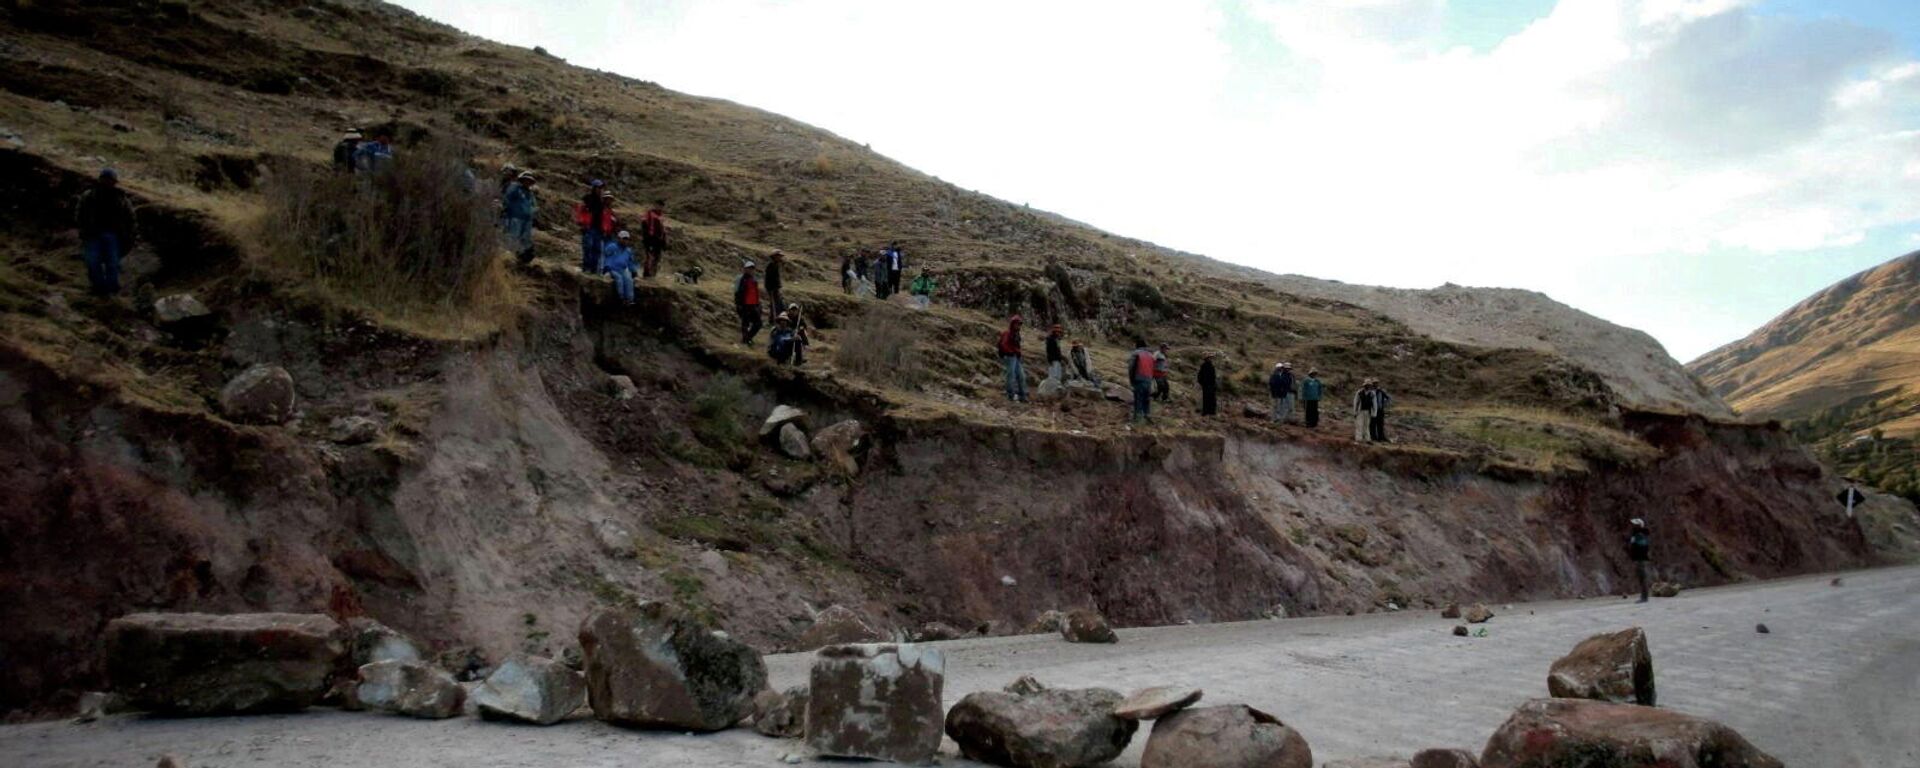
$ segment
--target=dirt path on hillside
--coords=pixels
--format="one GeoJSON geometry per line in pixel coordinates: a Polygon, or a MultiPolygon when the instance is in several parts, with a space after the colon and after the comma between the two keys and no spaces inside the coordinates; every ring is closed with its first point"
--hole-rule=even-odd
{"type": "MultiPolygon", "coordinates": [[[[1122,631],[1120,646],[1077,646],[1038,636],[947,643],[949,704],[970,691],[996,688],[1024,672],[1056,686],[1102,685],[1123,688],[1166,683],[1199,684],[1211,703],[1246,702],[1274,713],[1304,732],[1319,761],[1364,755],[1407,754],[1429,745],[1478,748],[1516,705],[1543,692],[1549,663],[1586,635],[1636,624],[1648,629],[1663,706],[1724,721],[1790,765],[1853,768],[1920,764],[1920,643],[1920,566],[1849,574],[1844,587],[1830,587],[1825,576],[1691,592],[1644,606],[1610,599],[1497,607],[1486,638],[1451,637],[1451,623],[1428,612],[1122,631]],[[1754,632],[1763,621],[1772,634],[1754,632]]],[[[708,736],[623,731],[584,718],[543,730],[464,719],[434,723],[367,714],[318,711],[302,715],[167,721],[125,715],[86,725],[58,722],[0,727],[0,764],[11,766],[144,766],[173,753],[192,766],[622,766],[768,766],[801,746],[740,731],[708,736]]],[[[808,657],[788,654],[767,659],[776,687],[803,681],[808,657]]],[[[1144,731],[1117,765],[1137,766],[1144,731]]],[[[950,742],[943,750],[945,765],[974,765],[956,758],[950,742]]]]}

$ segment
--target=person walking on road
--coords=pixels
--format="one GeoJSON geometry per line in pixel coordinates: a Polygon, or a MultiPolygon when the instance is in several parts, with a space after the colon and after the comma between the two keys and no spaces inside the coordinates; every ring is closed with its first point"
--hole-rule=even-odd
{"type": "Polygon", "coordinates": [[[1168,355],[1169,349],[1167,344],[1161,344],[1154,356],[1154,373],[1155,397],[1162,403],[1170,402],[1170,392],[1169,371],[1170,363],[1168,355]]]}
{"type": "Polygon", "coordinates": [[[761,289],[755,273],[756,265],[751,260],[744,262],[741,275],[737,278],[734,291],[734,302],[739,320],[742,346],[751,346],[754,338],[762,326],[762,304],[761,289]]]}
{"type": "Polygon", "coordinates": [[[1201,392],[1201,407],[1200,412],[1202,416],[1217,416],[1217,373],[1214,361],[1216,356],[1216,352],[1208,351],[1204,355],[1197,377],[1197,383],[1201,392]]]}
{"type": "Polygon", "coordinates": [[[1650,530],[1643,519],[1635,518],[1630,521],[1630,530],[1627,543],[1629,557],[1634,563],[1641,592],[1639,603],[1647,603],[1650,598],[1651,578],[1650,551],[1651,547],[1650,530]]]}
{"type": "Polygon", "coordinates": [[[667,247],[668,232],[664,217],[665,201],[657,199],[652,206],[643,214],[640,224],[640,237],[642,249],[641,268],[641,277],[650,279],[657,275],[664,251],[667,247]]]}
{"type": "Polygon", "coordinates": [[[1304,425],[1310,429],[1317,428],[1319,421],[1319,410],[1320,402],[1324,394],[1324,385],[1317,376],[1317,370],[1309,369],[1305,378],[1300,385],[1300,398],[1304,411],[1304,425]]]}
{"type": "Polygon", "coordinates": [[[1005,378],[1005,393],[1009,401],[1027,403],[1026,385],[1022,361],[1020,330],[1024,321],[1018,314],[1010,317],[1008,327],[1000,334],[997,345],[997,351],[1003,365],[1005,378]]]}
{"type": "Polygon", "coordinates": [[[513,183],[508,186],[502,198],[502,224],[509,249],[513,251],[520,264],[530,264],[534,257],[533,220],[537,210],[537,200],[534,190],[536,180],[534,174],[524,171],[519,173],[513,183]]]}
{"type": "Polygon", "coordinates": [[[1045,359],[1048,373],[1047,378],[1057,384],[1065,385],[1064,372],[1066,357],[1060,343],[1064,336],[1064,328],[1058,324],[1053,324],[1045,340],[1045,359]]]}
{"type": "Polygon", "coordinates": [[[1269,418],[1273,423],[1282,424],[1290,422],[1295,399],[1296,385],[1290,363],[1278,362],[1269,378],[1269,391],[1273,401],[1273,408],[1269,418]]]}
{"type": "Polygon", "coordinates": [[[1133,393],[1133,407],[1129,423],[1151,423],[1151,406],[1158,367],[1156,363],[1157,357],[1154,351],[1147,346],[1145,340],[1136,340],[1136,348],[1130,355],[1128,361],[1129,382],[1133,393]]]}
{"type": "Polygon", "coordinates": [[[131,199],[120,187],[117,172],[110,167],[100,171],[93,186],[80,195],[75,205],[75,222],[82,245],[82,253],[92,293],[99,296],[111,296],[120,293],[121,261],[135,243],[136,218],[131,199]]]}

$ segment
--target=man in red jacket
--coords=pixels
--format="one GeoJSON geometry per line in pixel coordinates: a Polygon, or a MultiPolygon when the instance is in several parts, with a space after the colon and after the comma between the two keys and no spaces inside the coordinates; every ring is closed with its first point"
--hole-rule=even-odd
{"type": "Polygon", "coordinates": [[[651,278],[657,273],[663,251],[667,246],[667,228],[664,222],[664,200],[656,200],[653,205],[644,215],[640,223],[640,234],[643,251],[642,266],[642,277],[651,278]]]}
{"type": "Polygon", "coordinates": [[[734,301],[740,322],[743,346],[751,346],[755,336],[762,326],[761,307],[761,290],[755,274],[756,263],[747,260],[743,266],[741,275],[736,282],[734,294],[734,301]]]}
{"type": "Polygon", "coordinates": [[[1020,331],[1024,320],[1016,314],[1010,319],[1008,327],[1001,333],[998,342],[998,353],[1002,361],[1005,373],[1005,390],[1007,398],[1014,402],[1027,402],[1027,397],[1023,366],[1022,367],[1020,331]]]}

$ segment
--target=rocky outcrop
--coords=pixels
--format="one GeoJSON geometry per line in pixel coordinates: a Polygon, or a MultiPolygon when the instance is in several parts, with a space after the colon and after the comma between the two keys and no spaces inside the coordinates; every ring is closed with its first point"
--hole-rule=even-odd
{"type": "Polygon", "coordinates": [[[1137,728],[1136,722],[1114,716],[1114,708],[1123,698],[1118,692],[1101,688],[1082,689],[1051,689],[1023,695],[1000,692],[978,692],[967,695],[946,714],[945,731],[969,759],[1016,768],[1078,768],[1106,763],[1123,752],[1137,728]]]}
{"type": "Polygon", "coordinates": [[[428,719],[443,719],[461,715],[466,691],[449,673],[420,661],[387,660],[367,664],[359,669],[359,681],[355,688],[355,700],[362,708],[428,719]]]}
{"type": "Polygon", "coordinates": [[[327,690],[327,682],[346,650],[338,624],[326,616],[298,614],[247,614],[149,613],[130,615],[108,622],[105,639],[105,664],[115,690],[138,709],[171,715],[226,715],[299,710],[317,702],[327,690]]]}
{"type": "Polygon", "coordinates": [[[814,624],[798,639],[797,645],[800,650],[811,650],[833,645],[882,642],[891,639],[888,633],[874,626],[858,613],[844,606],[834,605],[822,611],[815,618],[814,624]]]}
{"type": "Polygon", "coordinates": [[[1549,694],[1556,698],[1578,698],[1653,706],[1656,702],[1654,669],[1644,632],[1636,627],[1618,632],[1596,635],[1581,642],[1568,654],[1552,663],[1548,678],[1549,694]]]}
{"type": "Polygon", "coordinates": [[[1109,644],[1118,642],[1118,638],[1103,616],[1093,610],[1077,609],[1067,613],[1061,623],[1061,634],[1067,642],[1080,643],[1109,644]]]}
{"type": "Polygon", "coordinates": [[[931,759],[941,743],[944,658],[938,650],[909,644],[834,645],[819,651],[811,670],[805,729],[806,744],[824,756],[872,759],[917,764],[931,759]]]}
{"type": "Polygon", "coordinates": [[[1140,768],[1314,768],[1311,748],[1300,734],[1271,715],[1241,704],[1181,710],[1156,721],[1142,756],[1140,768]]]}
{"type": "Polygon", "coordinates": [[[802,738],[805,734],[805,720],[808,703],[809,693],[807,686],[794,686],[783,692],[763,691],[755,697],[753,727],[756,732],[766,736],[778,738],[802,738]]]}
{"type": "Polygon", "coordinates": [[[219,401],[221,412],[230,419],[238,422],[256,424],[280,424],[291,418],[294,412],[296,398],[293,379],[286,369],[271,365],[254,365],[232,379],[220,390],[219,401]]]}
{"type": "Polygon", "coordinates": [[[558,723],[586,703],[586,687],[583,675],[559,661],[525,654],[515,654],[502,663],[473,691],[472,698],[480,716],[490,719],[508,720],[543,725],[558,723]]]}
{"type": "Polygon", "coordinates": [[[1114,706],[1114,716],[1129,720],[1153,720],[1193,705],[1200,701],[1204,694],[1202,689],[1170,686],[1158,686],[1135,691],[1114,706]]]}
{"type": "Polygon", "coordinates": [[[767,687],[765,667],[758,653],[748,646],[706,630],[679,609],[665,603],[647,602],[636,607],[603,609],[589,616],[580,627],[579,639],[586,658],[587,696],[597,719],[635,727],[715,731],[731,727],[752,712],[753,696],[767,687]]]}
{"type": "Polygon", "coordinates": [[[1536,699],[1521,706],[1490,738],[1479,761],[1484,768],[1533,768],[1537,766],[1580,765],[1613,768],[1782,768],[1782,763],[1757,749],[1738,733],[1718,723],[1659,708],[1577,699],[1536,699]]]}

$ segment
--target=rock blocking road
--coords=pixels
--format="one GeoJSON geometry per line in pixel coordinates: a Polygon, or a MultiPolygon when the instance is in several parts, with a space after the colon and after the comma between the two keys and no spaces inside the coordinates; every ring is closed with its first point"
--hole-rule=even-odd
{"type": "MultiPolygon", "coordinates": [[[[1611,598],[1514,606],[1485,625],[1489,636],[1458,638],[1436,611],[1120,631],[1119,645],[1069,645],[1054,635],[938,643],[947,659],[945,697],[949,706],[969,692],[996,690],[1025,672],[1054,687],[1186,685],[1204,688],[1207,704],[1246,704],[1276,715],[1309,739],[1317,761],[1415,752],[1428,747],[1460,747],[1475,752],[1524,701],[1545,696],[1545,670],[1579,641],[1600,632],[1643,626],[1657,665],[1662,707],[1723,722],[1787,765],[1837,768],[1920,764],[1920,646],[1920,566],[1849,574],[1840,588],[1823,576],[1702,590],[1642,605],[1611,598]],[[1761,620],[1774,631],[1763,636],[1752,629],[1761,620]]],[[[109,715],[87,725],[62,721],[0,727],[0,764],[19,766],[151,765],[162,754],[180,755],[188,766],[321,765],[337,768],[407,765],[734,766],[764,767],[805,748],[798,742],[765,738],[743,728],[707,736],[629,731],[578,717],[550,728],[519,727],[469,718],[432,722],[372,714],[316,710],[305,714],[178,720],[109,715]]],[[[805,681],[813,654],[768,657],[771,682],[781,688],[805,681]]],[[[1142,734],[1115,765],[1137,767],[1145,740],[1142,734]]],[[[969,766],[949,740],[941,749],[944,766],[969,766]]]]}

